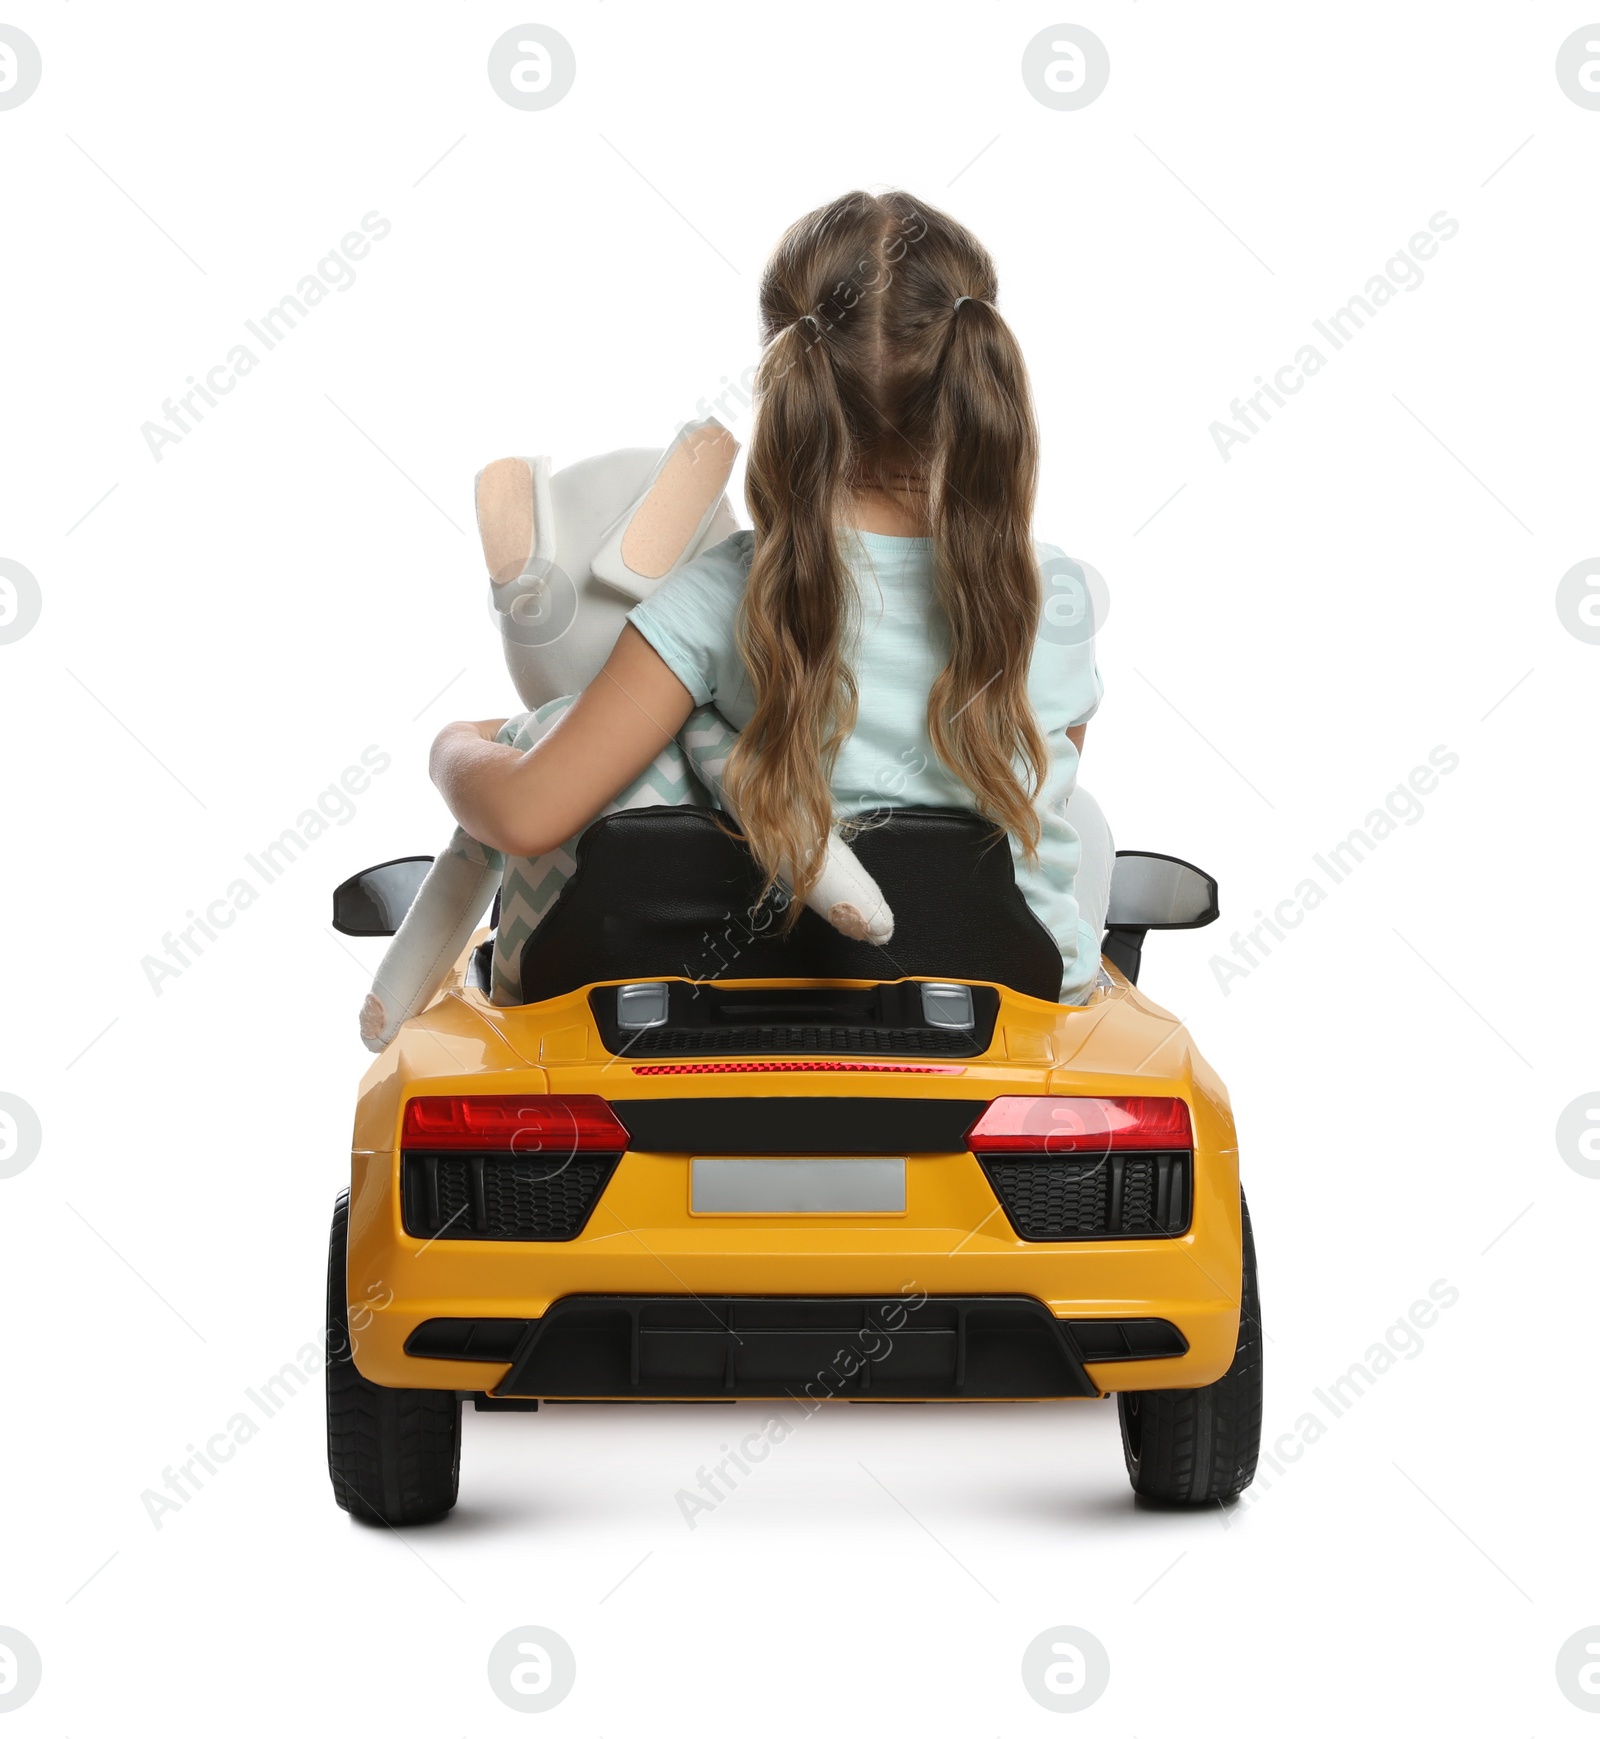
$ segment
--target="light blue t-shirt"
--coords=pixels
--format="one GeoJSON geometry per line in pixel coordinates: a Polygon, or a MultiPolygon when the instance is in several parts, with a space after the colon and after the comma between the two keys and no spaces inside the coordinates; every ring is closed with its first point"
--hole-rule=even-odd
{"type": "MultiPolygon", "coordinates": [[[[857,582],[860,632],[847,655],[858,689],[857,723],[838,753],[830,786],[838,814],[851,815],[888,806],[976,807],[970,790],[937,759],[926,725],[928,695],[948,656],[948,631],[933,598],[933,540],[841,531],[846,564],[857,582]]],[[[1037,800],[1042,828],[1037,864],[1029,867],[1012,839],[1017,886],[1060,947],[1064,965],[1061,1001],[1082,1001],[1099,968],[1099,939],[1080,926],[1074,883],[1080,859],[1080,842],[1063,814],[1077,777],[1078,753],[1065,732],[1093,716],[1102,692],[1091,639],[1043,635],[1035,641],[1028,690],[1049,750],[1049,773],[1037,800]]],[[[754,714],[754,696],[736,640],[736,621],[752,558],[754,533],[741,530],[670,576],[628,616],[693,696],[696,705],[714,703],[729,723],[742,730],[754,714]]],[[[1066,560],[1054,546],[1037,543],[1040,562],[1066,560]]]]}

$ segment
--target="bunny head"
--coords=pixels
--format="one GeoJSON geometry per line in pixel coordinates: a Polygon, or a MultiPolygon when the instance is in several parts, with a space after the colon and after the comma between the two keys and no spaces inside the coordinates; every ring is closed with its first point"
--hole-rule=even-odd
{"type": "Polygon", "coordinates": [[[628,612],[675,569],[738,530],[724,493],[739,445],[720,423],[710,419],[687,425],[666,449],[627,449],[606,453],[553,472],[548,458],[505,458],[488,465],[476,479],[477,518],[490,578],[491,611],[500,629],[508,669],[525,708],[581,691],[597,674],[616,643],[628,612]]]}

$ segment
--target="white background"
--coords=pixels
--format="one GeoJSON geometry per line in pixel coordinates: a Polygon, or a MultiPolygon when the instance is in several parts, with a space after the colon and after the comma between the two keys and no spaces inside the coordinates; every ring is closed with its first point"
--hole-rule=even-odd
{"type": "Polygon", "coordinates": [[[1088,1627],[1111,1653],[1110,1690],[1074,1722],[1085,1733],[1588,1730],[1555,1682],[1557,1648],[1600,1615],[1594,1568],[1594,1257],[1600,1185],[1561,1162],[1555,1120],[1596,1087],[1592,902],[1598,648],[1562,626],[1556,582],[1595,551],[1599,118],[1557,85],[1556,50],[1589,16],[1570,6],[865,5],[805,9],[630,4],[170,7],[6,2],[44,57],[37,94],[0,118],[1,552],[39,580],[40,624],[0,653],[5,839],[1,1086],[37,1110],[43,1152],[0,1188],[6,1398],[0,1616],[42,1651],[44,1686],[5,1733],[514,1732],[484,1673],[490,1646],[515,1624],[556,1628],[578,1655],[577,1689],[542,1722],[551,1733],[898,1731],[958,1735],[1057,1731],[1020,1679],[1023,1648],[1049,1625],[1088,1627]],[[1219,876],[1223,924],[1149,943],[1145,987],[1182,1016],[1233,1092],[1262,1260],[1269,1450],[1437,1279],[1460,1293],[1408,1357],[1230,1517],[1142,1513],[1127,1494],[1112,1404],[827,1411],[690,1531],[673,1498],[758,1410],[573,1408],[465,1420],[462,1505],[446,1524],[403,1537],[353,1526],[331,1501],[312,1386],[157,1530],[140,1498],[319,1331],[326,1229],[362,1068],[354,1017],[377,951],[328,930],[329,890],[358,866],[439,844],[447,822],[423,770],[428,740],[446,719],[512,711],[472,528],[471,476],[495,455],[657,443],[755,359],[754,296],[764,254],[790,219],[852,186],[902,185],[967,221],[990,247],[1034,377],[1046,445],[1039,532],[1102,569],[1113,597],[1084,772],[1124,844],[1183,854],[1219,876]],[[154,460],[139,430],[373,210],[393,232],[201,425],[154,460]],[[158,996],[140,965],[374,743],[393,763],[337,825],[158,996]],[[1460,232],[1258,435],[1222,461],[1208,429],[1443,210],[1460,232]],[[1272,954],[1222,992],[1213,962],[1442,744],[1460,765],[1272,954]],[[562,31],[578,57],[572,94],[543,114],[502,103],[484,72],[491,42],[531,17],[562,31]],[[1046,109],[1021,82],[1023,46],[1064,16],[1098,33],[1112,57],[1107,91],[1079,113],[1046,109]]]}

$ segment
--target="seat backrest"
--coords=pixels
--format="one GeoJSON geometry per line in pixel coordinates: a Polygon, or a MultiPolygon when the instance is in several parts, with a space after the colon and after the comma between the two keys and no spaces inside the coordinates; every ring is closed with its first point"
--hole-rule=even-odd
{"type": "Polygon", "coordinates": [[[991,981],[1051,1002],[1059,998],[1063,964],[1057,945],[1016,887],[1010,848],[987,821],[969,811],[922,808],[889,809],[851,841],[863,864],[878,881],[896,916],[895,934],[886,948],[849,939],[805,909],[791,932],[780,933],[781,912],[755,906],[762,878],[746,846],[704,808],[662,807],[619,812],[594,822],[578,841],[576,870],[543,921],[524,944],[519,970],[523,1002],[541,1001],[598,981],[625,978],[848,978],[874,980],[925,977],[991,981]]]}

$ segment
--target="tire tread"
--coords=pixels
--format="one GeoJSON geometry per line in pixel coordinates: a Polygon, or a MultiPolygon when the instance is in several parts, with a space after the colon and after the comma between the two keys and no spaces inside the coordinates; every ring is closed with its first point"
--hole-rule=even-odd
{"type": "Polygon", "coordinates": [[[460,1402],[454,1391],[384,1388],[365,1379],[355,1365],[349,1332],[346,1292],[346,1258],[348,1235],[348,1190],[336,1201],[330,1239],[327,1314],[328,1335],[326,1373],[328,1464],[337,1503],[357,1520],[399,1527],[433,1520],[448,1512],[456,1502],[459,1480],[460,1402]]]}
{"type": "Polygon", "coordinates": [[[1256,1472],[1262,1416],[1263,1388],[1262,1336],[1253,1234],[1247,1205],[1241,1193],[1242,1254],[1239,1333],[1233,1362],[1221,1378],[1204,1388],[1145,1391],[1119,1396],[1125,1458],[1133,1488],[1143,1496],[1171,1503],[1191,1505],[1232,1502],[1249,1486],[1256,1472]],[[1130,1438],[1129,1401],[1137,1403],[1137,1454],[1130,1438]]]}

